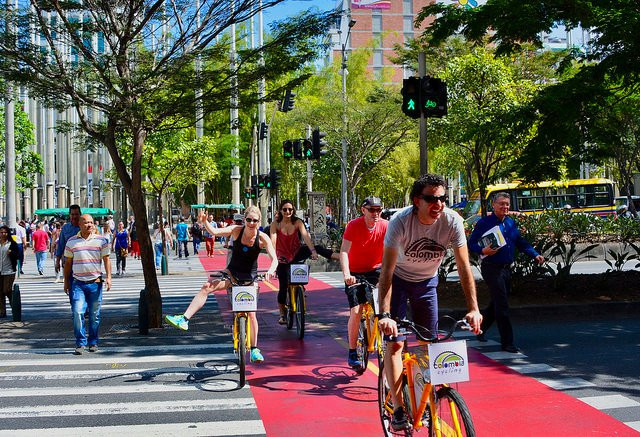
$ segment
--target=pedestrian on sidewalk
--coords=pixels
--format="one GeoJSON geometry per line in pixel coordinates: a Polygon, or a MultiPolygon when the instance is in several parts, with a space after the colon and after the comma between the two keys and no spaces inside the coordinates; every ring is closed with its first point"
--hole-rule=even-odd
{"type": "Polygon", "coordinates": [[[128,256],[128,252],[131,244],[129,234],[124,227],[124,224],[121,220],[118,224],[118,228],[111,244],[111,249],[116,253],[116,263],[117,271],[116,275],[119,276],[126,274],[126,261],[128,256]]]}
{"type": "Polygon", "coordinates": [[[185,222],[184,218],[180,217],[179,222],[176,226],[176,236],[178,248],[178,256],[181,260],[184,247],[185,258],[189,258],[188,245],[188,240],[189,236],[188,231],[188,227],[185,222]]]}
{"type": "MultiPolygon", "coordinates": [[[[207,227],[205,225],[203,228],[203,234],[205,241],[206,249],[207,253],[207,257],[210,257],[214,256],[215,238],[212,234],[207,231],[207,227]]],[[[208,221],[209,225],[214,228],[218,228],[218,224],[214,219],[213,215],[209,215],[208,221]]]]}
{"type": "Polygon", "coordinates": [[[23,268],[24,264],[24,251],[27,247],[27,235],[24,220],[20,220],[20,222],[16,225],[15,240],[18,246],[18,257],[20,274],[24,274],[23,268]]]}
{"type": "Polygon", "coordinates": [[[481,274],[490,291],[491,299],[488,306],[481,312],[483,319],[481,326],[482,333],[477,336],[478,341],[486,342],[485,333],[495,321],[500,334],[502,350],[512,353],[520,352],[514,344],[514,337],[512,325],[509,316],[508,297],[511,291],[511,264],[513,263],[516,249],[532,258],[539,264],[545,263],[545,259],[522,236],[513,218],[508,216],[510,205],[510,195],[505,192],[499,192],[492,199],[493,214],[482,218],[477,222],[473,231],[469,238],[469,247],[471,251],[481,255],[481,274]],[[502,246],[494,245],[490,246],[482,244],[483,237],[495,227],[498,227],[506,243],[502,246]]]}
{"type": "Polygon", "coordinates": [[[64,261],[63,256],[67,241],[73,236],[74,236],[80,232],[80,225],[81,210],[79,205],[75,204],[69,207],[69,213],[70,221],[64,224],[61,229],[59,235],[55,253],[56,258],[55,260],[56,282],[59,282],[62,271],[61,267],[63,267],[64,261]]]}
{"type": "Polygon", "coordinates": [[[49,243],[49,235],[43,230],[43,226],[41,222],[36,222],[36,229],[32,235],[32,244],[36,259],[37,268],[39,275],[43,275],[45,260],[46,260],[49,243]]]}
{"type": "Polygon", "coordinates": [[[19,254],[19,250],[17,244],[10,236],[11,231],[9,227],[1,224],[0,229],[0,318],[6,317],[6,303],[5,299],[9,300],[10,306],[12,298],[12,289],[15,278],[19,254]]]}
{"type": "Polygon", "coordinates": [[[198,255],[199,250],[203,235],[202,228],[198,223],[196,217],[192,217],[192,226],[190,230],[191,235],[193,243],[194,255],[198,255]]]}
{"type": "Polygon", "coordinates": [[[76,345],[74,354],[81,355],[84,351],[85,347],[89,345],[89,351],[94,352],[98,351],[100,316],[103,282],[107,283],[107,292],[111,287],[110,247],[105,238],[94,231],[94,223],[91,215],[85,213],[79,220],[81,229],[79,233],[69,239],[65,247],[64,254],[66,261],[64,265],[64,290],[69,295],[71,307],[76,345]],[[88,338],[85,332],[85,313],[88,309],[89,315],[88,338]],[[101,269],[101,263],[104,263],[104,275],[101,269]]]}
{"type": "Polygon", "coordinates": [[[140,259],[140,249],[137,234],[137,229],[135,220],[134,216],[130,216],[130,222],[128,228],[129,235],[131,243],[131,247],[130,254],[136,259],[140,259]]]}

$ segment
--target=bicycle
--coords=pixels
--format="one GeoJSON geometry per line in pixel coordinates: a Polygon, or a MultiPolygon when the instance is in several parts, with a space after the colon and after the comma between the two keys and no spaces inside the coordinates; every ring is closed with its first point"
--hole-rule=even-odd
{"type": "Polygon", "coordinates": [[[249,281],[248,284],[239,284],[237,280],[223,270],[215,273],[210,274],[210,277],[229,281],[232,285],[226,290],[229,296],[232,304],[232,311],[234,312],[233,329],[233,348],[238,360],[239,372],[239,387],[243,388],[246,382],[246,360],[247,350],[250,349],[251,327],[249,320],[248,313],[257,311],[257,306],[258,292],[259,288],[257,282],[265,279],[265,274],[258,274],[255,281],[249,281]]]}
{"type": "MultiPolygon", "coordinates": [[[[389,385],[382,364],[380,368],[378,383],[378,403],[381,422],[385,436],[401,434],[409,436],[421,428],[428,427],[430,437],[455,436],[475,436],[475,430],[470,412],[460,393],[446,383],[434,382],[435,373],[444,366],[445,373],[447,364],[455,371],[460,367],[452,361],[443,360],[438,362],[442,355],[440,354],[431,362],[428,355],[428,344],[443,342],[451,338],[457,326],[467,330],[472,329],[465,320],[456,321],[448,331],[442,331],[432,338],[425,338],[420,331],[425,331],[425,329],[407,320],[402,320],[398,322],[398,328],[412,331],[418,339],[426,343],[418,346],[419,353],[409,352],[406,337],[403,344],[402,357],[403,364],[401,394],[410,426],[407,430],[393,431],[390,426],[394,407],[391,401],[389,385]]],[[[405,331],[399,332],[399,336],[409,334],[405,331]]],[[[449,342],[447,346],[459,342],[449,342]]],[[[465,361],[461,366],[468,366],[465,361]]]]}
{"type": "Polygon", "coordinates": [[[309,280],[309,266],[306,264],[291,264],[289,267],[289,283],[286,298],[286,326],[288,330],[292,329],[295,321],[296,328],[296,332],[298,339],[303,340],[305,332],[306,306],[306,291],[305,286],[309,280]]]}
{"type": "Polygon", "coordinates": [[[353,275],[358,282],[348,287],[357,287],[361,286],[365,287],[366,302],[361,305],[361,317],[356,348],[358,358],[363,364],[358,373],[364,373],[367,368],[370,353],[377,352],[378,358],[378,366],[381,367],[384,355],[382,337],[378,327],[378,301],[377,303],[378,291],[377,286],[370,283],[364,275],[353,275]]]}

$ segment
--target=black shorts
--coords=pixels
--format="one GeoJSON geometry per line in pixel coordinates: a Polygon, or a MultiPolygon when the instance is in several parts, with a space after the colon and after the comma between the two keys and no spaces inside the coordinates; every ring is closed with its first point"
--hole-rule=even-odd
{"type": "MultiPolygon", "coordinates": [[[[366,303],[370,299],[367,295],[368,287],[361,284],[352,286],[345,285],[345,293],[346,293],[350,309],[358,305],[366,303]]],[[[363,273],[352,273],[351,276],[364,276],[368,282],[375,286],[378,282],[380,273],[377,269],[369,272],[363,273]]]]}

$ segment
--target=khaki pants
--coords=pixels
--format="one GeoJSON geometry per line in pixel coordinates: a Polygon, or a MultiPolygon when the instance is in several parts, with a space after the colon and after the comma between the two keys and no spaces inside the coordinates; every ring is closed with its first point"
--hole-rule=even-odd
{"type": "Polygon", "coordinates": [[[15,274],[11,274],[7,275],[0,275],[0,317],[6,317],[6,305],[5,298],[8,299],[10,304],[11,304],[12,295],[13,291],[12,289],[15,278],[15,274]]]}

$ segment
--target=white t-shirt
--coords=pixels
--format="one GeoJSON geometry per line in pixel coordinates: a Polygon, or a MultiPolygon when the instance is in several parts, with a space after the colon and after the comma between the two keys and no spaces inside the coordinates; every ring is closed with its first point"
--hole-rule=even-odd
{"type": "Polygon", "coordinates": [[[431,226],[420,223],[417,214],[413,214],[412,207],[407,207],[394,214],[389,223],[384,242],[384,246],[398,249],[398,257],[394,274],[407,281],[414,282],[424,281],[435,276],[449,246],[456,247],[466,246],[466,239],[462,217],[454,211],[445,207],[439,218],[431,226]]]}
{"type": "Polygon", "coordinates": [[[27,239],[26,238],[26,229],[18,224],[17,223],[15,230],[15,235],[17,244],[22,245],[23,243],[23,238],[27,239]]]}

